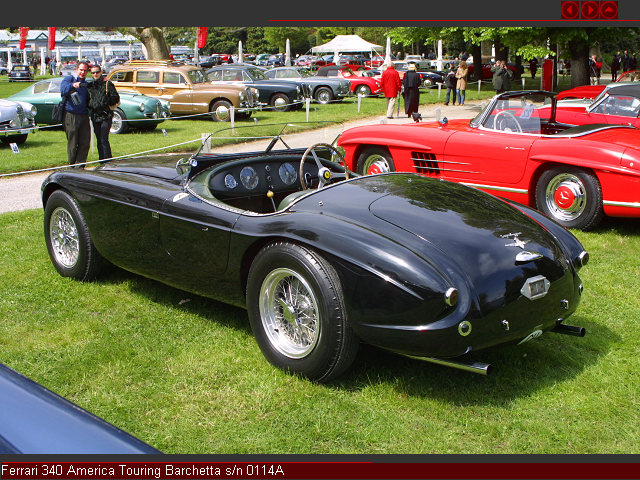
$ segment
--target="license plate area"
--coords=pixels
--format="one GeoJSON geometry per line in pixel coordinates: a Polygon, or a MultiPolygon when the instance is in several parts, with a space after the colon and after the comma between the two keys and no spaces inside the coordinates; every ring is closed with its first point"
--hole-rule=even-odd
{"type": "Polygon", "coordinates": [[[527,279],[526,281],[521,289],[521,294],[530,300],[535,300],[544,297],[548,292],[550,287],[550,283],[546,277],[540,275],[527,279]]]}

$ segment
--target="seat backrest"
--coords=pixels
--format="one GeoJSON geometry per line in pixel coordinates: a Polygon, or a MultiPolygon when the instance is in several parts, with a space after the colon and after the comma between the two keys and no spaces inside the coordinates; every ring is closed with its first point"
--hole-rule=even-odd
{"type": "Polygon", "coordinates": [[[290,194],[283,198],[279,204],[277,210],[281,211],[288,207],[296,200],[302,196],[306,195],[310,190],[300,190],[302,191],[297,191],[290,194]]]}

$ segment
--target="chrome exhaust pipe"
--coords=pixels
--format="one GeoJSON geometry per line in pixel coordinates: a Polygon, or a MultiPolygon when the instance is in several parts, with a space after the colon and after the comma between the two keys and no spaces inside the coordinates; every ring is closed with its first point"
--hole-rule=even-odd
{"type": "Polygon", "coordinates": [[[446,359],[431,357],[417,357],[419,356],[406,355],[407,357],[432,363],[450,367],[486,376],[491,372],[492,366],[489,364],[478,362],[467,363],[463,362],[446,359]]]}
{"type": "Polygon", "coordinates": [[[585,328],[576,326],[568,325],[562,323],[558,323],[553,329],[549,330],[551,332],[569,335],[581,337],[585,336],[586,332],[585,328]]]}

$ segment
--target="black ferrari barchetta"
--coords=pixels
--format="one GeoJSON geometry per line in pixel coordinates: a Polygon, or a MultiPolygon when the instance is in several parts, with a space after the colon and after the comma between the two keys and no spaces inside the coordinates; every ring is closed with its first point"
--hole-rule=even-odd
{"type": "Polygon", "coordinates": [[[582,245],[568,230],[536,211],[459,184],[402,173],[354,176],[341,165],[341,152],[326,142],[305,148],[290,148],[283,127],[264,148],[245,153],[205,153],[202,149],[193,155],[158,155],[106,161],[95,168],[69,168],[52,173],[42,185],[45,240],[54,266],[61,275],[85,281],[94,278],[105,260],[124,269],[194,293],[247,308],[252,329],[263,354],[273,365],[318,381],[329,381],[344,372],[351,364],[361,341],[409,356],[486,374],[491,366],[464,360],[465,354],[499,344],[527,341],[549,331],[584,336],[584,329],[563,323],[578,307],[583,287],[577,272],[589,259],[582,245]]]}

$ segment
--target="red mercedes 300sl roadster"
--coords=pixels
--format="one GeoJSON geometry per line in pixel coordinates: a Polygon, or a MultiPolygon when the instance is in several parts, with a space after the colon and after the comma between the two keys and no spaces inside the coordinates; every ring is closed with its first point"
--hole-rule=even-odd
{"type": "Polygon", "coordinates": [[[555,93],[541,91],[519,91],[497,94],[474,119],[397,125],[383,124],[355,127],[344,132],[337,144],[345,149],[347,166],[359,173],[371,174],[389,171],[407,171],[470,185],[493,194],[535,207],[568,228],[590,229],[599,223],[603,215],[633,217],[640,217],[640,131],[631,125],[594,124],[573,126],[557,121],[555,93]]]}

